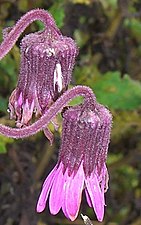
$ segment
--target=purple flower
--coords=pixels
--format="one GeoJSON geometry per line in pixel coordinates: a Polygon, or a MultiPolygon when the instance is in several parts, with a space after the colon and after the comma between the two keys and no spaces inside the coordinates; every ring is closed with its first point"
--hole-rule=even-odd
{"type": "Polygon", "coordinates": [[[70,83],[72,71],[75,63],[75,59],[78,53],[78,49],[75,43],[71,38],[63,36],[57,27],[53,18],[49,15],[47,11],[41,10],[33,10],[25,15],[19,21],[13,28],[9,28],[4,31],[4,43],[1,44],[0,49],[0,53],[1,59],[4,54],[4,44],[6,49],[10,49],[11,43],[14,43],[17,38],[27,25],[36,19],[39,19],[43,21],[45,25],[45,30],[38,32],[29,34],[22,39],[20,48],[21,52],[21,57],[20,70],[18,82],[16,89],[12,93],[9,99],[9,110],[11,119],[16,119],[16,123],[17,127],[21,127],[25,125],[29,125],[29,124],[34,112],[36,117],[43,115],[50,106],[67,88],[69,83],[70,83]]]}
{"type": "Polygon", "coordinates": [[[43,185],[42,190],[37,205],[37,211],[42,212],[45,208],[48,197],[49,195],[49,204],[50,212],[54,215],[58,213],[62,207],[62,209],[66,217],[73,221],[75,220],[78,214],[81,201],[82,191],[85,190],[86,198],[89,206],[93,208],[99,221],[103,221],[105,203],[104,194],[108,187],[108,174],[105,162],[106,160],[109,142],[112,119],[111,115],[107,109],[103,105],[96,104],[96,107],[86,107],[85,105],[73,107],[66,110],[63,114],[63,120],[62,143],[60,149],[59,158],[56,166],[55,167],[46,179],[43,185]]]}

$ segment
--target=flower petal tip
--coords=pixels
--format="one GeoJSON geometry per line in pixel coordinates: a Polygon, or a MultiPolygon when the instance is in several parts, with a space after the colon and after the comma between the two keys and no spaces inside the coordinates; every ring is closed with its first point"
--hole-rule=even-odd
{"type": "Polygon", "coordinates": [[[102,222],[104,217],[104,212],[102,211],[96,214],[96,215],[99,222],[102,222]]]}
{"type": "Polygon", "coordinates": [[[69,219],[73,222],[77,217],[77,213],[76,215],[69,215],[69,219]]]}
{"type": "Polygon", "coordinates": [[[101,222],[103,221],[103,216],[102,218],[98,218],[97,216],[98,221],[101,222]]]}
{"type": "Polygon", "coordinates": [[[45,205],[43,204],[38,203],[36,209],[37,212],[40,213],[44,211],[45,207],[45,205]]]}

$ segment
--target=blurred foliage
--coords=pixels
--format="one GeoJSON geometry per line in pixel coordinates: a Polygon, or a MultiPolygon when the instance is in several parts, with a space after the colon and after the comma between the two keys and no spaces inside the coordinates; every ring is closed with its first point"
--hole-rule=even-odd
{"type": "MultiPolygon", "coordinates": [[[[2,0],[0,3],[0,41],[2,41],[2,30],[6,27],[11,26],[27,11],[34,8],[43,8],[51,13],[55,19],[57,24],[64,35],[73,37],[78,45],[80,51],[73,74],[72,83],[70,87],[77,84],[88,85],[93,89],[98,101],[106,106],[112,111],[113,117],[113,126],[110,147],[107,162],[110,175],[110,187],[106,197],[106,206],[105,218],[101,225],[141,225],[141,115],[141,9],[141,4],[140,0],[71,0],[67,1],[63,0],[51,0],[47,1],[43,0],[36,1],[32,0],[2,0]]],[[[42,180],[52,168],[57,158],[60,138],[50,123],[51,130],[55,133],[55,142],[52,148],[41,133],[24,141],[17,141],[0,136],[0,153],[6,153],[0,155],[0,189],[0,202],[1,200],[0,213],[2,215],[2,225],[7,224],[13,225],[18,224],[28,224],[27,218],[30,218],[30,225],[34,224],[70,224],[61,213],[54,217],[47,211],[38,216],[34,211],[37,197],[42,180]],[[28,205],[30,209],[30,214],[24,212],[28,205]],[[8,208],[11,203],[13,207],[8,208]],[[35,196],[32,195],[34,191],[35,189],[35,196]],[[21,201],[23,205],[19,205],[21,201]]],[[[7,109],[8,99],[12,90],[15,88],[18,77],[19,69],[20,55],[19,48],[21,37],[13,48],[8,54],[0,63],[0,114],[3,123],[7,123],[8,119],[7,109]]],[[[81,207],[81,212],[87,215],[93,220],[93,224],[97,225],[96,219],[92,209],[86,206],[85,198],[81,207]]],[[[23,35],[43,28],[43,24],[38,21],[28,27],[23,35]]],[[[76,98],[69,104],[74,105],[82,102],[82,98],[76,98]]],[[[78,219],[71,224],[83,224],[82,218],[78,217],[78,219]]],[[[61,115],[58,118],[60,125],[61,119],[61,115]]]]}
{"type": "Polygon", "coordinates": [[[58,27],[61,28],[63,26],[64,22],[65,14],[64,10],[64,6],[63,1],[59,0],[55,1],[55,2],[49,9],[50,14],[51,13],[55,20],[58,27]],[[60,10],[57,10],[58,9],[60,10]]]}
{"type": "Polygon", "coordinates": [[[79,4],[89,4],[93,1],[91,0],[72,0],[72,3],[79,4]]]}
{"type": "Polygon", "coordinates": [[[129,18],[131,19],[127,18],[129,19],[125,19],[124,23],[125,27],[129,30],[133,38],[135,38],[137,41],[141,41],[141,24],[139,20],[135,18],[129,18]]]}
{"type": "Polygon", "coordinates": [[[107,72],[103,77],[100,77],[93,83],[92,87],[96,94],[97,98],[102,104],[106,105],[112,109],[127,110],[136,109],[140,107],[141,105],[141,83],[133,80],[127,75],[126,75],[122,78],[121,79],[121,74],[118,72],[107,72]]]}
{"type": "Polygon", "coordinates": [[[85,84],[91,87],[94,91],[99,102],[111,108],[112,109],[127,110],[131,110],[135,109],[140,108],[141,104],[141,83],[132,79],[127,75],[124,75],[123,79],[122,77],[121,79],[121,73],[117,71],[110,71],[106,73],[102,74],[97,73],[93,74],[95,69],[91,68],[87,69],[86,67],[82,68],[77,68],[76,71],[76,76],[80,78],[78,80],[80,84],[85,84]]]}

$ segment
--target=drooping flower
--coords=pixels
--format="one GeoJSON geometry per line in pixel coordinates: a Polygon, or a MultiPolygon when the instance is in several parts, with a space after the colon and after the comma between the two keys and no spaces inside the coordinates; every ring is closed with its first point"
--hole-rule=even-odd
{"type": "MultiPolygon", "coordinates": [[[[21,57],[20,70],[18,82],[16,89],[12,93],[9,99],[9,106],[10,118],[16,119],[16,123],[17,127],[21,127],[25,125],[29,125],[29,123],[34,113],[36,117],[41,116],[60,95],[66,90],[71,79],[71,76],[78,50],[75,43],[71,38],[63,36],[57,27],[53,18],[49,15],[47,11],[41,10],[33,10],[33,14],[31,10],[29,21],[30,21],[32,15],[32,21],[35,21],[34,17],[38,19],[43,17],[43,21],[46,25],[44,30],[39,32],[32,33],[26,36],[22,39],[20,48],[21,52],[21,57]]],[[[18,22],[17,29],[24,27],[27,22],[27,18],[18,22]]],[[[4,38],[10,36],[13,28],[9,29],[4,32],[4,38]]]]}
{"type": "Polygon", "coordinates": [[[108,174],[105,162],[106,160],[109,142],[112,119],[110,112],[102,105],[96,104],[96,107],[90,107],[78,106],[67,109],[63,115],[63,120],[62,141],[59,154],[59,158],[56,166],[48,176],[44,182],[37,205],[37,211],[41,212],[45,209],[48,197],[49,199],[49,204],[50,212],[54,215],[58,213],[62,207],[62,209],[66,217],[73,221],[76,219],[79,211],[81,201],[82,191],[85,190],[86,198],[89,206],[93,208],[99,221],[103,221],[105,203],[104,194],[108,187],[108,174]]]}

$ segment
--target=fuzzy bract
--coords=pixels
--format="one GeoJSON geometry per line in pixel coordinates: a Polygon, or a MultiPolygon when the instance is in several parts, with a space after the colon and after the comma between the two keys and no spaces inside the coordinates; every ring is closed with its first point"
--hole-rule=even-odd
{"type": "Polygon", "coordinates": [[[21,53],[21,57],[20,70],[18,82],[16,89],[12,93],[9,99],[9,104],[10,118],[16,119],[16,124],[19,128],[25,125],[28,125],[33,115],[37,116],[41,116],[50,106],[67,88],[70,82],[73,68],[74,67],[75,59],[78,53],[78,49],[75,43],[71,38],[64,36],[60,33],[58,33],[53,29],[55,28],[50,26],[44,30],[40,32],[32,33],[26,36],[22,39],[20,47],[21,53]]]}
{"type": "Polygon", "coordinates": [[[83,108],[82,106],[78,106],[67,109],[63,114],[63,122],[62,141],[59,154],[59,158],[57,164],[53,170],[46,179],[43,185],[41,193],[38,201],[37,208],[37,212],[42,212],[45,208],[48,197],[49,197],[49,204],[50,212],[54,215],[58,213],[61,207],[66,217],[73,221],[75,220],[78,214],[80,206],[82,194],[83,190],[85,190],[86,198],[89,206],[93,208],[99,221],[103,221],[105,201],[104,198],[104,194],[108,187],[108,174],[105,162],[106,162],[107,152],[109,143],[111,126],[112,119],[111,115],[107,109],[101,105],[97,104],[94,109],[83,108]]]}

